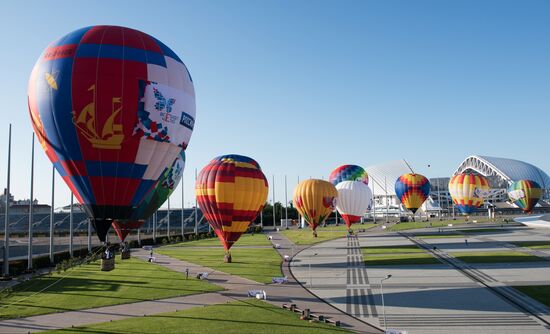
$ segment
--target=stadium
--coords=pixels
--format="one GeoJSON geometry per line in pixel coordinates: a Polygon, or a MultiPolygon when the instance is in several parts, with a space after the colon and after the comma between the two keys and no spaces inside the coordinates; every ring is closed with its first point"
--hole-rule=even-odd
{"type": "MultiPolygon", "coordinates": [[[[489,209],[494,209],[497,214],[518,214],[522,211],[508,200],[507,189],[512,182],[524,179],[535,181],[544,189],[544,195],[533,211],[537,213],[550,212],[550,178],[546,172],[530,163],[513,159],[475,155],[470,155],[455,170],[452,175],[468,172],[479,173],[487,178],[491,189],[483,207],[477,211],[485,213],[489,209]]],[[[414,168],[404,159],[366,167],[369,176],[369,184],[374,195],[374,216],[379,217],[399,217],[408,214],[395,194],[394,185],[395,180],[402,174],[414,172],[414,168]]],[[[442,215],[451,215],[453,210],[453,203],[448,189],[449,177],[430,178],[431,188],[430,196],[419,211],[424,214],[428,213],[432,216],[436,216],[440,211],[442,215]]]]}

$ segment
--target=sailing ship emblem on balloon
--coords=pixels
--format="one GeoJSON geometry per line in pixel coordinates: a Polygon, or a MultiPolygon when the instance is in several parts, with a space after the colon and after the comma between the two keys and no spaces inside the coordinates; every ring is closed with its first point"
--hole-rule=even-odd
{"type": "MultiPolygon", "coordinates": [[[[115,124],[115,118],[122,109],[122,104],[121,97],[112,97],[112,110],[111,114],[101,128],[102,129],[99,134],[96,130],[97,126],[96,122],[95,111],[96,96],[95,91],[95,85],[93,85],[87,90],[93,92],[92,102],[88,103],[81,111],[73,122],[83,136],[91,143],[94,148],[109,149],[120,149],[124,136],[122,129],[122,124],[115,124]]],[[[73,112],[73,116],[75,116],[77,112],[73,112]]]]}

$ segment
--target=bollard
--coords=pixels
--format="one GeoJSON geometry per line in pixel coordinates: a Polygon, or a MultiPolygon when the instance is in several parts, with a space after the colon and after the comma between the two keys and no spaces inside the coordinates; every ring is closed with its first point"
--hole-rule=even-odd
{"type": "Polygon", "coordinates": [[[311,316],[310,311],[310,309],[304,309],[302,312],[302,314],[300,318],[302,320],[309,320],[311,316]]]}

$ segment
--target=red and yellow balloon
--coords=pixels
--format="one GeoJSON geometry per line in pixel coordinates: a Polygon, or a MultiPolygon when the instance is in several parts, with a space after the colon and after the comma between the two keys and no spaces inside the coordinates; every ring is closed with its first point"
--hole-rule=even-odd
{"type": "Polygon", "coordinates": [[[231,262],[230,248],[247,229],[250,224],[256,217],[265,204],[268,193],[268,182],[258,163],[250,157],[232,154],[215,158],[201,170],[196,182],[196,194],[199,206],[224,247],[226,253],[225,262],[231,262]]]}

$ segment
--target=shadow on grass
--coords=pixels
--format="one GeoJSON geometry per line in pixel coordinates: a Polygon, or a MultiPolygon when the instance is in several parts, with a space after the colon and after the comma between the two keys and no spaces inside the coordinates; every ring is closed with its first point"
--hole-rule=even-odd
{"type": "Polygon", "coordinates": [[[374,266],[401,265],[419,265],[438,264],[442,264],[436,258],[430,257],[424,258],[401,258],[389,259],[369,260],[365,260],[365,264],[367,267],[374,266]]]}

